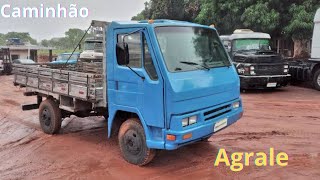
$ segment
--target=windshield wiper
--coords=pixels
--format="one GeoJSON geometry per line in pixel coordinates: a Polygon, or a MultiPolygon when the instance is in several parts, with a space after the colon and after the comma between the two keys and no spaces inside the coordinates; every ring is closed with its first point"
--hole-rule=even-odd
{"type": "Polygon", "coordinates": [[[210,68],[204,65],[199,64],[194,62],[182,61],[180,61],[180,63],[189,65],[194,66],[200,66],[204,68],[209,71],[210,69],[210,68]]]}
{"type": "Polygon", "coordinates": [[[205,59],[204,62],[211,62],[208,64],[211,68],[211,65],[215,65],[223,63],[222,64],[226,67],[230,67],[231,65],[229,61],[222,60],[221,62],[214,62],[212,58],[210,59],[205,59]]]}

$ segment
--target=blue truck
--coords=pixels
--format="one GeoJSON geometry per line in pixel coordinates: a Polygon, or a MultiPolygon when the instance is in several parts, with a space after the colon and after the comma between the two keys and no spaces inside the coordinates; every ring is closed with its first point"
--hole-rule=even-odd
{"type": "Polygon", "coordinates": [[[61,65],[66,64],[75,64],[77,63],[80,56],[80,53],[79,52],[76,52],[72,53],[63,53],[59,54],[57,58],[53,61],[48,64],[54,64],[56,65],[63,64],[61,65]]]}
{"type": "Polygon", "coordinates": [[[94,20],[91,25],[105,28],[104,60],[95,71],[87,72],[81,70],[53,69],[46,67],[38,67],[18,65],[14,66],[14,85],[26,87],[25,96],[37,96],[37,103],[23,106],[23,110],[39,109],[39,120],[43,131],[48,134],[54,134],[59,133],[62,119],[71,115],[76,115],[81,117],[94,116],[104,116],[108,121],[108,137],[117,136],[122,156],[127,162],[141,166],[145,165],[153,159],[157,150],[174,150],[185,145],[208,139],[213,134],[231,125],[241,118],[243,113],[242,102],[240,96],[240,82],[237,72],[224,48],[216,30],[212,27],[186,22],[167,20],[152,20],[148,21],[113,22],[109,23],[94,20]]]}

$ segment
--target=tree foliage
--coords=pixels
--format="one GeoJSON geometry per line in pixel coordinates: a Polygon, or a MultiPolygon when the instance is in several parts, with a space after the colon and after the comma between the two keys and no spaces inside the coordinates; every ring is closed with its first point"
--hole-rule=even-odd
{"type": "Polygon", "coordinates": [[[29,42],[31,44],[36,45],[37,43],[37,41],[31,37],[29,33],[25,32],[9,32],[6,34],[1,34],[0,32],[0,45],[4,45],[6,44],[6,40],[10,39],[11,38],[19,38],[25,43],[29,42]]]}
{"type": "Polygon", "coordinates": [[[319,0],[245,0],[191,0],[151,0],[145,3],[145,8],[143,11],[133,18],[134,20],[151,19],[164,19],[184,20],[198,23],[208,25],[214,24],[219,31],[220,34],[231,34],[235,29],[246,28],[271,34],[272,37],[292,38],[296,40],[309,40],[312,34],[313,24],[313,18],[317,9],[320,5],[319,0]]]}
{"type": "Polygon", "coordinates": [[[284,33],[285,32],[287,36],[292,37],[292,38],[297,40],[310,39],[312,34],[313,26],[313,21],[315,13],[317,6],[313,6],[316,2],[312,0],[308,0],[303,2],[303,3],[299,5],[295,4],[292,4],[289,9],[289,12],[292,18],[291,20],[284,29],[284,33]]]}
{"type": "MultiPolygon", "coordinates": [[[[41,45],[47,47],[53,47],[60,50],[70,50],[75,48],[75,47],[79,42],[85,33],[85,31],[80,29],[76,29],[72,28],[74,29],[69,29],[69,30],[65,32],[65,37],[55,38],[49,39],[51,40],[43,40],[41,41],[41,45]]],[[[87,37],[89,36],[91,35],[87,35],[87,37]]],[[[84,43],[83,41],[82,44],[84,43]]]]}
{"type": "Polygon", "coordinates": [[[159,0],[161,1],[156,0],[152,0],[148,2],[145,2],[145,9],[141,12],[132,18],[132,20],[136,20],[157,19],[165,19],[184,20],[193,21],[196,17],[200,11],[200,1],[202,0],[159,0]]]}

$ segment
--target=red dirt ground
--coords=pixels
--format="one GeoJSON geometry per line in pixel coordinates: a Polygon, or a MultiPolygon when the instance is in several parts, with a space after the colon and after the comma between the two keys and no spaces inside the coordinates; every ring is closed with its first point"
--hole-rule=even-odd
{"type": "Polygon", "coordinates": [[[245,115],[240,121],[210,138],[208,142],[202,142],[187,146],[174,151],[160,151],[152,163],[144,167],[137,167],[129,164],[122,159],[116,139],[108,139],[106,123],[103,118],[80,118],[74,117],[64,120],[61,134],[53,136],[42,133],[38,121],[38,111],[22,112],[20,104],[35,103],[35,97],[23,97],[23,89],[12,86],[12,76],[0,76],[0,179],[144,179],[254,179],[320,179],[320,92],[310,89],[298,87],[289,87],[272,91],[251,91],[242,94],[245,110],[245,115]],[[274,147],[276,152],[285,151],[289,156],[289,165],[285,167],[255,167],[252,161],[250,166],[237,173],[224,166],[214,167],[214,163],[219,148],[225,148],[229,155],[234,152],[258,152],[263,151],[267,153],[270,147],[274,147]]]}

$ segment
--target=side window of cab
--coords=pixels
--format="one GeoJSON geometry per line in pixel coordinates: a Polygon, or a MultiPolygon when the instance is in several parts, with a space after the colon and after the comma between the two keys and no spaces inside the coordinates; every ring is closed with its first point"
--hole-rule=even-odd
{"type": "Polygon", "coordinates": [[[142,66],[142,48],[141,37],[141,33],[139,32],[134,33],[129,35],[123,34],[118,35],[118,43],[122,43],[123,41],[123,40],[128,44],[129,54],[129,62],[128,66],[134,68],[141,68],[142,66]]]}
{"type": "Polygon", "coordinates": [[[158,76],[153,62],[152,58],[147,41],[144,35],[143,36],[143,49],[144,67],[151,80],[155,80],[154,81],[158,80],[158,76]]]}
{"type": "MultiPolygon", "coordinates": [[[[142,63],[143,61],[143,66],[150,79],[155,81],[158,80],[158,76],[153,62],[149,47],[145,36],[144,33],[138,32],[127,35],[128,34],[119,34],[117,38],[117,42],[119,43],[123,43],[123,40],[128,46],[128,50],[129,62],[128,66],[131,68],[142,68],[142,63]]],[[[125,58],[123,57],[119,57],[119,56],[116,58],[125,58]]],[[[127,65],[123,65],[121,66],[125,66],[127,65]]]]}

